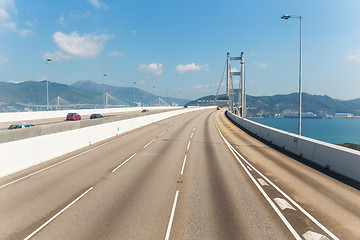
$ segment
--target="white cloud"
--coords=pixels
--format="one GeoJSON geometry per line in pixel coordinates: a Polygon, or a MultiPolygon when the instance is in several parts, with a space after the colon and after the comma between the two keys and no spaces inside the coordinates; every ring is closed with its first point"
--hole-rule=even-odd
{"type": "Polygon", "coordinates": [[[0,7],[0,21],[9,20],[10,19],[10,15],[4,10],[6,9],[1,9],[0,7]]]}
{"type": "Polygon", "coordinates": [[[10,62],[10,61],[7,57],[1,56],[0,57],[0,64],[4,64],[5,63],[10,62]]]}
{"type": "Polygon", "coordinates": [[[100,0],[88,0],[91,4],[93,6],[100,9],[100,8],[104,8],[106,10],[108,9],[108,5],[99,1],[100,0]]]}
{"type": "Polygon", "coordinates": [[[23,81],[17,81],[11,80],[7,82],[17,84],[25,82],[23,81]]]}
{"type": "Polygon", "coordinates": [[[121,51],[112,51],[114,52],[110,52],[109,55],[111,57],[120,57],[125,56],[125,53],[121,51]]]}
{"type": "Polygon", "coordinates": [[[147,75],[147,76],[152,75],[161,75],[163,71],[163,64],[159,63],[159,64],[155,62],[148,65],[140,64],[139,65],[139,71],[147,75]]]}
{"type": "Polygon", "coordinates": [[[69,14],[65,16],[63,15],[60,16],[58,21],[61,26],[66,26],[66,25],[74,20],[79,20],[84,19],[92,15],[90,11],[86,11],[85,13],[78,15],[79,14],[67,13],[69,14]]]}
{"type": "MultiPolygon", "coordinates": [[[[13,0],[0,0],[0,27],[1,31],[11,31],[16,33],[23,37],[24,37],[28,36],[31,32],[31,30],[29,29],[20,29],[17,27],[17,23],[12,20],[9,12],[11,12],[17,14],[17,11],[15,7],[15,1],[13,0]]],[[[27,21],[24,23],[29,27],[31,27],[27,24],[31,22],[27,21]]]]}
{"type": "Polygon", "coordinates": [[[359,49],[355,51],[353,51],[346,56],[345,59],[350,60],[354,60],[360,62],[360,49],[359,49]]]}
{"type": "Polygon", "coordinates": [[[53,39],[61,51],[57,51],[53,53],[46,52],[44,56],[44,59],[51,56],[55,59],[60,60],[67,60],[75,58],[96,58],[101,52],[104,48],[105,42],[112,36],[104,34],[95,35],[97,34],[86,34],[80,35],[76,32],[72,32],[71,34],[66,34],[61,32],[57,32],[53,34],[53,39]]]}
{"type": "Polygon", "coordinates": [[[74,57],[64,53],[60,51],[56,51],[52,53],[50,52],[46,52],[43,56],[43,60],[50,59],[54,61],[70,60],[74,59],[74,57]]]}
{"type": "Polygon", "coordinates": [[[1,23],[1,25],[4,29],[12,31],[18,33],[20,36],[25,37],[29,35],[32,31],[28,29],[18,29],[16,23],[14,22],[4,22],[6,23],[1,23]]]}
{"type": "Polygon", "coordinates": [[[199,71],[203,70],[204,71],[208,71],[208,66],[207,64],[203,65],[197,65],[194,63],[190,63],[192,64],[181,65],[177,65],[176,68],[177,72],[181,74],[188,72],[199,71]]]}
{"type": "Polygon", "coordinates": [[[259,62],[253,62],[254,65],[258,68],[267,68],[268,66],[268,64],[259,62]]]}

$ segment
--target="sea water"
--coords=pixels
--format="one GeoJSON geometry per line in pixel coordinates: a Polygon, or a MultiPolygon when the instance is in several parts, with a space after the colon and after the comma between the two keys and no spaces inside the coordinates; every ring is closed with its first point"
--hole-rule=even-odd
{"type": "MultiPolygon", "coordinates": [[[[345,143],[349,143],[360,144],[360,118],[354,119],[335,118],[333,119],[302,119],[302,135],[308,137],[330,143],[336,144],[345,143]]],[[[248,119],[262,124],[289,132],[297,134],[298,132],[298,119],[294,118],[250,118],[248,119]]]]}

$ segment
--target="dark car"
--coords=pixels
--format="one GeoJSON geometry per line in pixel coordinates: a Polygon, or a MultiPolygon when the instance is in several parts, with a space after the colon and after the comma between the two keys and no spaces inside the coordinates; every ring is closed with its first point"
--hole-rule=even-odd
{"type": "Polygon", "coordinates": [[[149,112],[149,110],[147,109],[143,109],[142,112],[149,112]]]}
{"type": "Polygon", "coordinates": [[[66,119],[67,120],[73,120],[73,121],[77,120],[81,120],[81,116],[77,113],[68,113],[66,119]]]}
{"type": "Polygon", "coordinates": [[[90,118],[91,119],[103,118],[104,116],[100,114],[95,114],[95,113],[91,115],[90,118]]]}
{"type": "Polygon", "coordinates": [[[8,130],[17,129],[25,128],[34,127],[34,125],[32,124],[22,123],[20,124],[13,124],[9,126],[8,130]]]}

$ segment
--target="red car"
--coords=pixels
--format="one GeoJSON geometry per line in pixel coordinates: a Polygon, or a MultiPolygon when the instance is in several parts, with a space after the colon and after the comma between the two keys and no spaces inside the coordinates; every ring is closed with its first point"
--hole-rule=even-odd
{"type": "Polygon", "coordinates": [[[73,120],[73,121],[77,120],[81,120],[81,116],[77,113],[68,113],[66,119],[67,120],[73,120]]]}
{"type": "Polygon", "coordinates": [[[149,110],[147,109],[143,109],[142,112],[149,112],[149,110]]]}

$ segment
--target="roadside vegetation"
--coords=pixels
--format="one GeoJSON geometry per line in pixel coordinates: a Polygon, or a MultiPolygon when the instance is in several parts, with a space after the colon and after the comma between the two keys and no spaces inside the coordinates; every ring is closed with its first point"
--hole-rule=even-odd
{"type": "Polygon", "coordinates": [[[353,149],[360,151],[360,144],[346,143],[341,143],[343,144],[338,144],[338,145],[353,149]]]}

